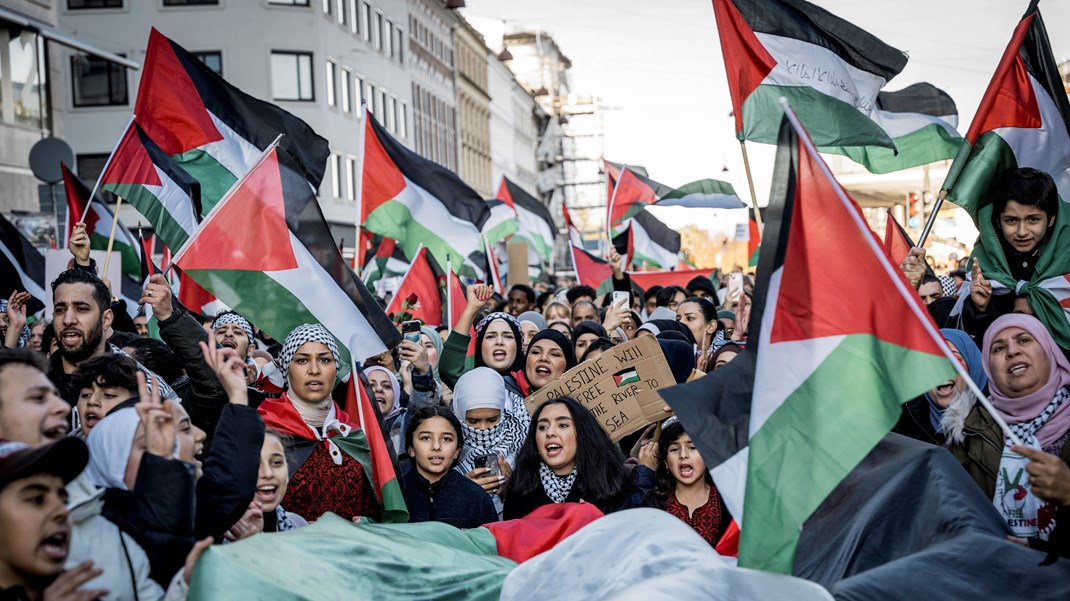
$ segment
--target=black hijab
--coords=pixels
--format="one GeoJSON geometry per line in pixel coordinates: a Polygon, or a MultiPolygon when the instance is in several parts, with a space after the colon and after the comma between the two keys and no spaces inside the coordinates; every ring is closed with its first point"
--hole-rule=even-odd
{"type": "Polygon", "coordinates": [[[658,342],[677,384],[685,383],[692,372],[697,367],[692,344],[675,339],[662,338],[658,336],[658,342]]]}
{"type": "Polygon", "coordinates": [[[566,360],[566,371],[577,365],[576,359],[572,344],[562,333],[552,329],[547,329],[539,332],[533,337],[528,347],[530,349],[540,340],[548,339],[561,348],[566,360]]]}
{"type": "Polygon", "coordinates": [[[694,336],[690,329],[685,325],[676,320],[664,319],[654,319],[646,322],[642,325],[650,325],[657,328],[657,333],[663,333],[669,331],[676,331],[682,333],[692,345],[696,343],[694,336]]]}

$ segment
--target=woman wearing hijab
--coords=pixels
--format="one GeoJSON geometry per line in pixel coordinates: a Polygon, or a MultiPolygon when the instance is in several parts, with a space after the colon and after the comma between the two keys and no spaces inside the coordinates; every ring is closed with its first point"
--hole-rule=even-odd
{"type": "Polygon", "coordinates": [[[576,360],[572,345],[564,335],[554,329],[548,329],[540,332],[534,337],[528,351],[519,383],[524,397],[528,395],[556,379],[576,365],[576,360]]]}
{"type": "MultiPolygon", "coordinates": [[[[912,438],[940,446],[944,445],[945,437],[941,421],[947,409],[961,395],[971,395],[961,376],[957,376],[903,405],[901,417],[893,431],[912,438]]],[[[939,330],[951,347],[952,354],[962,363],[971,379],[980,390],[984,391],[988,384],[980,351],[969,335],[960,330],[946,328],[939,330]]]]}
{"type": "MultiPolygon", "coordinates": [[[[376,365],[365,368],[363,372],[367,378],[382,417],[385,432],[389,433],[396,454],[402,455],[404,449],[400,445],[403,440],[399,440],[395,435],[394,426],[401,421],[405,410],[401,404],[402,396],[400,384],[394,374],[384,367],[376,365]]],[[[403,428],[397,427],[398,435],[403,434],[403,428]]]]}
{"type": "Polygon", "coordinates": [[[683,334],[690,344],[694,345],[696,341],[690,329],[685,325],[674,319],[653,319],[646,322],[639,327],[637,331],[636,336],[647,334],[657,336],[665,332],[675,331],[683,334]]]}
{"type": "Polygon", "coordinates": [[[1007,314],[995,320],[985,335],[981,354],[985,373],[988,378],[990,403],[1026,448],[1014,451],[995,420],[980,406],[972,406],[972,398],[964,396],[948,410],[942,422],[951,453],[959,460],[1004,517],[1014,537],[1047,540],[1057,520],[1070,520],[1065,510],[1060,511],[1055,520],[1050,519],[1059,505],[1066,507],[1070,499],[1057,499],[1047,495],[1046,483],[1041,483],[1035,495],[1033,488],[1039,485],[1026,469],[1031,461],[1060,459],[1064,465],[1070,461],[1070,445],[1066,444],[1070,430],[1070,364],[1039,320],[1032,316],[1023,314],[1007,314]],[[1030,460],[1018,453],[1029,453],[1030,460]]]}
{"type": "Polygon", "coordinates": [[[502,505],[498,492],[502,482],[511,473],[517,453],[527,434],[529,423],[526,417],[506,410],[508,395],[503,379],[491,369],[486,367],[477,367],[463,375],[458,381],[452,408],[461,425],[463,442],[457,462],[457,469],[482,487],[487,493],[492,495],[497,511],[501,513],[502,505]]]}
{"type": "Polygon", "coordinates": [[[572,337],[575,356],[579,357],[583,356],[588,346],[594,341],[601,338],[608,340],[609,336],[605,328],[599,322],[589,321],[583,321],[574,327],[572,337]]]}
{"type": "Polygon", "coordinates": [[[535,311],[526,311],[517,316],[523,337],[522,350],[526,352],[531,339],[541,330],[547,329],[548,325],[546,319],[539,313],[535,311]]]}
{"type": "Polygon", "coordinates": [[[305,324],[296,328],[287,336],[280,353],[280,366],[287,379],[287,390],[277,399],[266,399],[258,410],[267,427],[289,437],[286,451],[289,458],[290,481],[282,502],[286,508],[310,522],[330,511],[348,520],[358,516],[379,516],[380,510],[371,487],[371,477],[363,470],[361,453],[368,453],[355,417],[349,416],[334,403],[331,394],[336,378],[339,360],[337,347],[333,337],[322,325],[305,324]]]}
{"type": "Polygon", "coordinates": [[[604,513],[640,506],[642,498],[631,471],[624,466],[622,457],[614,444],[589,411],[571,397],[561,397],[541,403],[532,416],[527,437],[517,455],[514,472],[503,486],[504,519],[521,518],[541,506],[553,503],[585,501],[593,504],[604,513]]]}
{"type": "Polygon", "coordinates": [[[696,361],[691,345],[681,341],[672,339],[663,339],[658,336],[658,341],[676,383],[679,384],[685,383],[696,367],[696,361]]]}

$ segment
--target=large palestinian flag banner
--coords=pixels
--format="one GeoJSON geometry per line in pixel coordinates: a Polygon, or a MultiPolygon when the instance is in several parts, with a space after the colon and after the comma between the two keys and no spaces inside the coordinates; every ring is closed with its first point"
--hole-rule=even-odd
{"type": "MultiPolygon", "coordinates": [[[[509,179],[503,176],[496,198],[512,207],[515,212],[518,226],[514,237],[522,239],[528,243],[530,253],[534,253],[541,265],[550,265],[552,259],[554,239],[556,238],[557,227],[549,211],[548,207],[509,179]]],[[[529,257],[529,267],[532,262],[529,257]]]]}
{"type": "Polygon", "coordinates": [[[881,91],[877,97],[877,110],[873,117],[885,130],[894,141],[895,149],[879,146],[827,146],[818,148],[823,152],[842,154],[861,164],[873,173],[887,173],[942,160],[953,159],[962,143],[962,136],[957,132],[958,118],[957,108],[951,97],[945,92],[928,83],[918,83],[898,91],[881,91]]]}
{"type": "Polygon", "coordinates": [[[731,184],[725,181],[710,179],[704,179],[686,184],[663,195],[656,201],[655,206],[673,206],[689,208],[728,209],[746,208],[731,184]]]}
{"type": "Polygon", "coordinates": [[[879,146],[894,148],[892,136],[876,120],[878,92],[906,66],[907,56],[865,31],[817,6],[803,0],[712,0],[729,84],[738,139],[774,144],[778,134],[781,110],[779,100],[782,96],[795,108],[817,146],[879,146]]]}
{"type": "Polygon", "coordinates": [[[607,171],[607,231],[613,231],[627,219],[633,217],[648,206],[656,202],[661,198],[673,192],[672,188],[625,167],[619,171],[619,177],[613,176],[611,172],[607,171]]]}
{"type": "Polygon", "coordinates": [[[182,249],[176,252],[172,262],[222,301],[277,340],[284,340],[291,330],[304,323],[322,323],[338,341],[343,356],[340,368],[347,367],[351,356],[359,362],[399,343],[401,336],[373,296],[352,272],[340,254],[311,187],[296,163],[279,147],[271,146],[254,168],[221,200],[182,249]]]}
{"type": "Polygon", "coordinates": [[[942,187],[949,199],[969,213],[981,234],[973,255],[980,263],[985,277],[993,281],[994,286],[1005,286],[1028,298],[1030,306],[1062,348],[1070,348],[1070,244],[1070,144],[1070,106],[1037,4],[1037,0],[1033,0],[1014,32],[966,135],[966,139],[942,187]],[[1024,167],[1035,168],[1052,176],[1062,200],[1055,223],[1042,242],[1032,279],[1020,285],[1013,276],[994,224],[992,201],[994,189],[1008,171],[1024,167]]]}
{"type": "MultiPolygon", "coordinates": [[[[112,208],[97,198],[90,200],[91,189],[68,169],[66,165],[61,165],[68,208],[67,238],[68,244],[76,222],[83,214],[86,227],[86,233],[90,238],[91,250],[107,250],[112,223],[116,217],[112,208]]],[[[122,272],[136,279],[140,277],[141,267],[137,240],[133,235],[122,223],[118,221],[111,251],[120,253],[122,260],[122,272]]]]}
{"type": "Polygon", "coordinates": [[[292,157],[307,180],[318,189],[324,174],[329,149],[327,140],[316,134],[305,122],[279,107],[246,94],[220,77],[192,54],[153,28],[150,34],[134,112],[138,122],[151,139],[184,170],[201,184],[202,216],[212,209],[238,179],[254,165],[266,148],[282,133],[280,144],[292,157]]]}
{"type": "Polygon", "coordinates": [[[110,158],[107,167],[100,177],[100,187],[126,200],[150,221],[156,232],[169,248],[179,248],[184,245],[200,221],[200,184],[182,169],[152,141],[136,122],[132,121],[110,158]]]}
{"type": "Polygon", "coordinates": [[[485,280],[487,264],[481,232],[491,213],[488,204],[455,174],[444,167],[420,156],[406,148],[381,127],[365,109],[363,120],[363,137],[362,173],[357,203],[359,223],[370,232],[395,239],[403,246],[406,256],[413,257],[422,243],[442,266],[447,264],[447,256],[452,257],[452,267],[458,274],[485,280]]]}
{"type": "MultiPolygon", "coordinates": [[[[916,294],[897,267],[888,260],[857,205],[848,197],[789,110],[782,124],[754,300],[747,352],[755,355],[747,446],[721,463],[711,462],[710,471],[734,518],[741,523],[740,566],[790,573],[802,524],[834,488],[866,456],[899,419],[902,403],[957,375],[948,348],[916,294]],[[849,293],[843,293],[844,274],[853,274],[849,293]]],[[[681,416],[688,428],[699,433],[698,425],[681,416]]],[[[738,372],[726,369],[725,378],[738,372]]]]}

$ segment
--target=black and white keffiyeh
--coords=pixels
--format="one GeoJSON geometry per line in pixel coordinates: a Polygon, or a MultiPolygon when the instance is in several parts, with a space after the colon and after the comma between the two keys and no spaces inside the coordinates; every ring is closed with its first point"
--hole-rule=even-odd
{"type": "Polygon", "coordinates": [[[576,479],[576,471],[575,467],[567,476],[562,477],[558,476],[544,463],[540,462],[539,472],[541,481],[546,495],[555,503],[562,503],[567,498],[576,479]]]}
{"type": "Polygon", "coordinates": [[[527,433],[527,422],[519,419],[511,414],[503,413],[500,422],[489,429],[481,430],[472,427],[462,421],[461,425],[462,429],[463,444],[458,459],[458,466],[463,473],[468,473],[475,469],[475,457],[482,456],[493,453],[502,456],[511,466],[518,450],[525,440],[527,433]]]}
{"type": "Polygon", "coordinates": [[[224,325],[235,324],[242,328],[246,333],[250,341],[254,340],[254,335],[252,325],[248,320],[235,312],[231,311],[227,311],[217,316],[214,320],[212,326],[213,332],[224,325]]]}
{"type": "Polygon", "coordinates": [[[303,324],[293,329],[286,338],[279,356],[280,368],[284,374],[288,373],[288,367],[300,347],[309,342],[315,342],[322,343],[330,349],[337,364],[340,364],[339,352],[334,338],[326,328],[319,324],[303,324]]]}

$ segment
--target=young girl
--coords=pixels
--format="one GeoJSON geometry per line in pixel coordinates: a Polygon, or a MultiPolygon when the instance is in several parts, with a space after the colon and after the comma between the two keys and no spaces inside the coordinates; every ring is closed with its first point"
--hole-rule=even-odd
{"type": "Polygon", "coordinates": [[[642,452],[640,460],[644,463],[636,469],[649,473],[651,466],[655,471],[655,488],[647,494],[646,504],[667,511],[689,525],[712,546],[715,546],[728,527],[732,519],[717,490],[702,458],[691,438],[677,420],[664,427],[659,443],[656,459],[648,452],[642,452]]]}
{"type": "Polygon", "coordinates": [[[498,515],[491,498],[481,487],[452,468],[456,463],[462,447],[461,424],[448,407],[440,406],[425,406],[414,411],[408,423],[406,442],[411,463],[402,474],[402,485],[410,522],[439,521],[461,528],[473,528],[498,519],[498,515]]]}
{"type": "Polygon", "coordinates": [[[289,469],[282,435],[272,430],[266,430],[261,453],[261,459],[255,495],[254,499],[260,503],[263,514],[263,532],[275,532],[292,530],[307,525],[307,521],[299,515],[284,511],[281,501],[285,495],[289,479],[289,469]]]}

